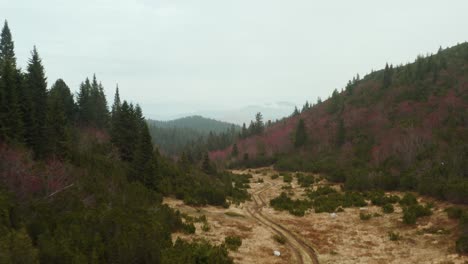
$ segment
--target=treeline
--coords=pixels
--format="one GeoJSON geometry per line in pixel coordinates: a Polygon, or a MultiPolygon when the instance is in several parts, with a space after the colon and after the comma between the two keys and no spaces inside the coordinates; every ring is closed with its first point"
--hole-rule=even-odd
{"type": "Polygon", "coordinates": [[[216,149],[228,147],[237,138],[238,130],[235,125],[231,125],[228,129],[217,132],[208,130],[201,130],[190,127],[161,127],[150,120],[149,125],[150,133],[153,139],[154,144],[156,144],[162,153],[171,156],[177,157],[184,153],[192,155],[196,161],[200,161],[205,153],[216,149]]]}
{"type": "Polygon", "coordinates": [[[182,222],[180,214],[161,203],[163,195],[174,195],[194,204],[224,205],[249,198],[242,186],[237,187],[230,174],[217,171],[207,156],[200,165],[188,161],[177,164],[159,154],[153,146],[147,124],[140,107],[126,101],[121,102],[117,89],[112,108],[109,110],[103,86],[94,75],[91,82],[88,78],[80,86],[79,92],[74,96],[64,81],[59,79],[48,89],[44,69],[38,51],[34,48],[25,73],[17,67],[12,36],[6,21],[0,38],[0,263],[197,263],[201,259],[206,263],[232,263],[224,246],[213,246],[206,243],[172,242],[171,233],[177,231],[187,232],[193,229],[182,222]]]}

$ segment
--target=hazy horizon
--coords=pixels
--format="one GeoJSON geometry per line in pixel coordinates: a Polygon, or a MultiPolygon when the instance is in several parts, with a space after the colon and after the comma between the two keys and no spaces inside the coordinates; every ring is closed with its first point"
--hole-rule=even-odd
{"type": "MultiPolygon", "coordinates": [[[[58,78],[63,78],[73,91],[77,91],[80,82],[96,73],[98,79],[102,81],[111,105],[115,87],[118,82],[122,97],[141,105],[146,116],[164,120],[186,115],[202,113],[208,117],[220,119],[219,113],[235,112],[253,105],[261,108],[270,105],[273,113],[278,101],[300,106],[307,100],[315,101],[317,97],[327,98],[335,88],[340,89],[358,72],[362,77],[373,69],[382,69],[386,62],[397,64],[413,61],[417,55],[436,52],[439,46],[445,47],[466,41],[468,2],[451,0],[450,5],[439,1],[395,1],[384,8],[377,1],[340,2],[307,1],[303,0],[291,2],[261,0],[226,2],[212,0],[192,1],[109,1],[13,1],[0,0],[0,4],[8,17],[0,17],[7,20],[12,31],[18,65],[24,69],[33,46],[36,45],[45,67],[49,87],[58,78]]],[[[279,119],[283,113],[292,112],[293,106],[275,113],[279,119]]],[[[240,123],[245,117],[231,116],[231,122],[240,123]]]]}

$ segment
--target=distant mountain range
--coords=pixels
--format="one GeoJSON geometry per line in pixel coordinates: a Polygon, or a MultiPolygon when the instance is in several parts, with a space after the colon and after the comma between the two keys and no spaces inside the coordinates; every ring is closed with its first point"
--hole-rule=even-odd
{"type": "Polygon", "coordinates": [[[146,116],[154,120],[168,120],[177,122],[181,121],[183,123],[185,117],[190,117],[198,116],[218,120],[224,122],[233,123],[239,125],[243,123],[249,124],[257,112],[261,112],[265,121],[271,120],[272,121],[291,115],[294,109],[295,103],[283,101],[281,102],[277,102],[258,104],[252,104],[245,106],[240,106],[237,108],[219,109],[219,107],[210,107],[208,106],[204,109],[193,111],[188,110],[190,109],[197,108],[197,105],[185,105],[186,109],[179,109],[179,113],[173,113],[167,112],[166,108],[173,110],[173,104],[153,104],[145,105],[145,109],[149,109],[146,116]],[[159,113],[157,115],[152,115],[151,112],[159,113]]]}

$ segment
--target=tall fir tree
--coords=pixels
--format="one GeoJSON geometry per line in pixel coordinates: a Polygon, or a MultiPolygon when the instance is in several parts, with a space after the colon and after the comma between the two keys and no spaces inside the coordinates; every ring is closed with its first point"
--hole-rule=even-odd
{"type": "Polygon", "coordinates": [[[19,89],[20,80],[19,71],[16,67],[16,59],[14,49],[14,44],[10,30],[6,20],[0,36],[0,138],[17,141],[23,141],[23,124],[21,108],[19,97],[20,94],[19,89]]]}
{"type": "Polygon", "coordinates": [[[232,152],[231,153],[232,157],[237,157],[239,153],[238,150],[237,144],[235,143],[234,143],[232,148],[232,152]]]}
{"type": "Polygon", "coordinates": [[[46,135],[45,131],[46,127],[47,99],[47,84],[43,65],[35,46],[28,64],[26,78],[26,93],[30,95],[31,99],[31,109],[32,123],[29,124],[25,124],[26,129],[27,141],[38,157],[42,157],[45,153],[46,143],[46,135]]]}
{"type": "Polygon", "coordinates": [[[73,94],[72,94],[70,89],[66,83],[61,79],[58,79],[52,86],[49,92],[48,93],[48,97],[51,97],[55,99],[53,100],[59,100],[63,106],[65,117],[67,121],[71,123],[75,121],[76,115],[76,106],[74,100],[73,94]]]}
{"type": "Polygon", "coordinates": [[[132,164],[134,176],[132,178],[141,182],[146,186],[152,188],[156,188],[156,183],[154,180],[155,175],[155,171],[153,159],[153,148],[151,136],[150,137],[148,126],[144,120],[140,125],[140,130],[138,136],[138,140],[135,151],[132,164]]]}
{"type": "Polygon", "coordinates": [[[307,133],[304,120],[302,119],[300,119],[296,128],[294,138],[294,147],[299,148],[305,145],[307,141],[307,133]]]}

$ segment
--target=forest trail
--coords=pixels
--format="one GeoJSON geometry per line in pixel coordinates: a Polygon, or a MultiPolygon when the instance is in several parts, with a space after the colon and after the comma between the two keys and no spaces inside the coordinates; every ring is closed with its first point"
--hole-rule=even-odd
{"type": "MultiPolygon", "coordinates": [[[[285,237],[287,239],[287,243],[293,254],[296,263],[307,264],[315,264],[319,263],[316,252],[311,245],[309,245],[307,241],[271,218],[263,209],[267,204],[262,196],[262,193],[277,185],[266,178],[268,177],[263,177],[263,183],[258,183],[260,186],[254,190],[248,189],[252,196],[253,203],[246,203],[245,211],[261,225],[268,227],[273,232],[277,235],[285,237]]],[[[247,171],[233,171],[233,173],[239,173],[237,174],[248,173],[247,171]]]]}

